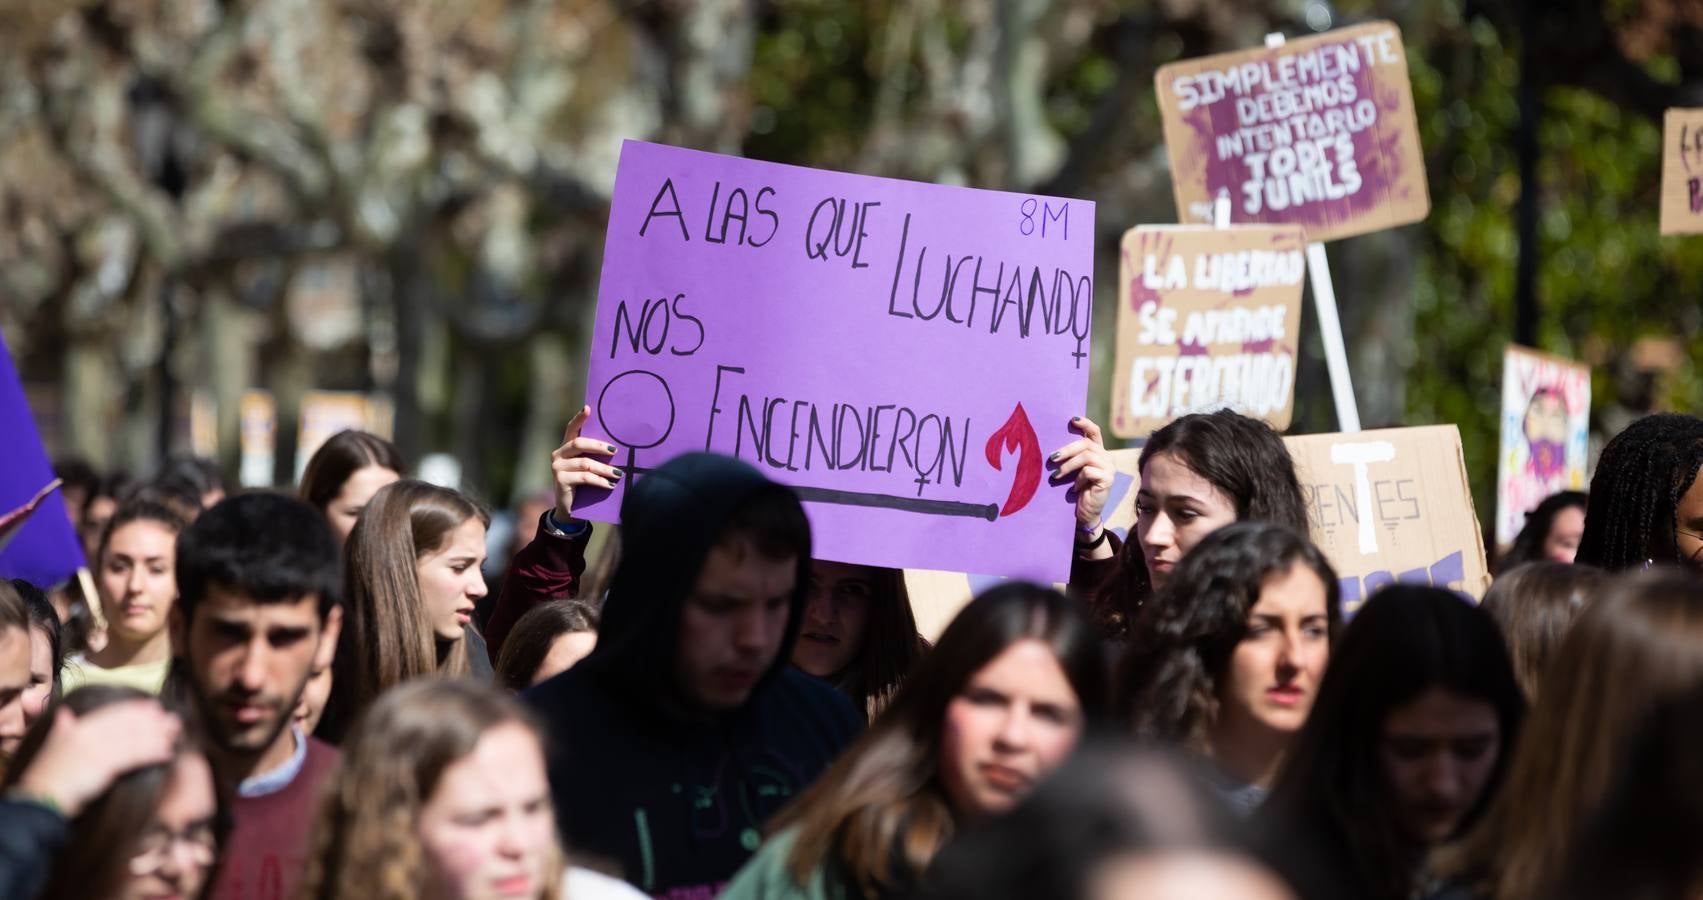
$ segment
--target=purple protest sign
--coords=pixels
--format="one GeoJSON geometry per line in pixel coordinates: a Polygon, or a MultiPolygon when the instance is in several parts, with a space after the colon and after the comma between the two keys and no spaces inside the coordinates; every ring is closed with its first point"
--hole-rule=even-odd
{"type": "Polygon", "coordinates": [[[56,490],[39,497],[39,493],[55,479],[15,368],[4,344],[0,339],[0,435],[7,436],[0,443],[0,514],[18,513],[18,518],[9,518],[4,538],[0,540],[0,578],[23,578],[44,588],[56,584],[73,575],[84,563],[81,546],[68,518],[62,497],[56,490]]]}
{"type": "MultiPolygon", "coordinates": [[[[609,220],[587,394],[595,413],[585,432],[620,446],[614,463],[637,477],[679,453],[705,449],[739,457],[798,490],[808,505],[818,558],[883,566],[946,569],[1062,581],[1068,573],[1074,514],[1064,486],[1047,484],[1043,455],[1074,438],[1067,421],[1083,412],[1089,368],[1095,206],[1085,201],[961,188],[814,170],[630,141],[623,147],[609,220]]],[[[576,513],[613,522],[621,496],[616,492],[581,492],[576,513]]]]}

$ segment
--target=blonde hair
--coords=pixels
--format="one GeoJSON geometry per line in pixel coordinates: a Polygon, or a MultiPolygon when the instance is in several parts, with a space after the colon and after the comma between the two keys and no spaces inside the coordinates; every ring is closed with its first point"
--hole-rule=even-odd
{"type": "Polygon", "coordinates": [[[466,640],[453,641],[440,653],[420,591],[416,567],[420,558],[443,547],[451,532],[474,517],[489,527],[489,514],[459,491],[413,480],[400,480],[377,491],[368,502],[349,537],[345,551],[347,588],[345,619],[334,666],[334,689],[327,708],[321,734],[337,741],[357,716],[385,690],[410,679],[437,674],[458,676],[470,673],[466,640]]]}
{"type": "MultiPolygon", "coordinates": [[[[411,900],[427,892],[425,854],[416,830],[419,817],[448,767],[472,754],[480,738],[499,725],[521,724],[536,738],[540,732],[532,716],[515,699],[489,686],[468,681],[434,679],[400,686],[376,701],[351,731],[343,747],[337,771],[320,806],[301,896],[307,900],[411,900]]],[[[558,900],[565,860],[558,851],[548,870],[540,900],[558,900]]]]}

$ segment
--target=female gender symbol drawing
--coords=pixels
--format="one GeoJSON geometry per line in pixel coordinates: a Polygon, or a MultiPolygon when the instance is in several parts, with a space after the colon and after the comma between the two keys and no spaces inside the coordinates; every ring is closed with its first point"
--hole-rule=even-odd
{"type": "Polygon", "coordinates": [[[657,374],[643,370],[629,370],[610,379],[599,394],[596,413],[604,431],[611,439],[628,448],[625,472],[635,476],[649,470],[636,466],[636,450],[656,447],[668,438],[675,420],[675,408],[671,392],[666,382],[657,374]]]}

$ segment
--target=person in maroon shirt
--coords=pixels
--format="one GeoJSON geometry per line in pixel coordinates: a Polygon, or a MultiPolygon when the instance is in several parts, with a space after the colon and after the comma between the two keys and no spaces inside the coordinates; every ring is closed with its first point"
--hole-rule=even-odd
{"type": "Polygon", "coordinates": [[[308,504],[279,494],[253,493],[230,497],[205,512],[177,541],[178,600],[170,621],[175,660],[174,689],[191,701],[201,717],[215,777],[234,797],[233,825],[212,897],[218,900],[280,900],[294,896],[305,868],[320,783],[335,765],[336,751],[292,726],[293,713],[311,673],[331,665],[342,620],[340,548],[324,518],[308,504]]]}

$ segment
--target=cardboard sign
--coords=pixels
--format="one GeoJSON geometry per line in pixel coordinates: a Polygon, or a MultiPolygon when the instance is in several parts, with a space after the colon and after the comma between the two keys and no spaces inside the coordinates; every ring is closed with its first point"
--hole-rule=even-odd
{"type": "Polygon", "coordinates": [[[1586,365],[1515,345],[1509,345],[1504,356],[1502,407],[1495,540],[1500,545],[1511,543],[1523,526],[1528,513],[1550,494],[1563,489],[1584,490],[1588,449],[1590,393],[1590,370],[1586,365]]]}
{"type": "MultiPolygon", "coordinates": [[[[638,477],[681,452],[711,450],[740,458],[797,489],[808,505],[818,557],[873,565],[946,568],[1059,580],[1068,569],[1073,512],[1064,487],[1047,485],[1042,454],[1071,441],[1068,420],[1083,411],[1089,369],[1094,231],[1092,203],[827,172],[629,141],[623,147],[609,219],[587,391],[595,415],[585,432],[622,448],[613,463],[638,477]]],[[[605,522],[616,518],[622,489],[576,495],[578,513],[605,522]]]]}
{"type": "Polygon", "coordinates": [[[1155,76],[1180,223],[1212,223],[1212,200],[1222,191],[1230,196],[1233,222],[1288,223],[1305,227],[1308,241],[1329,241],[1421,220],[1429,210],[1429,198],[1403,43],[1395,24],[1379,21],[1265,48],[1205,57],[1162,66],[1155,76]]]}
{"type": "Polygon", "coordinates": [[[1113,375],[1111,429],[1119,437],[1143,437],[1180,415],[1227,407],[1285,429],[1291,420],[1301,313],[1301,287],[1305,272],[1304,234],[1297,226],[1253,226],[1218,229],[1200,226],[1141,226],[1125,233],[1120,252],[1117,360],[1113,375]]]}
{"type": "Polygon", "coordinates": [[[1667,109],[1664,116],[1662,177],[1660,207],[1660,234],[1703,233],[1703,109],[1675,109],[1667,109]]]}
{"type": "Polygon", "coordinates": [[[81,543],[70,521],[61,492],[52,488],[57,483],[13,362],[0,335],[0,435],[6,436],[0,442],[0,512],[6,516],[5,540],[0,549],[0,578],[22,578],[44,588],[52,587],[74,575],[85,564],[81,543]]]}
{"type": "MultiPolygon", "coordinates": [[[[1490,584],[1488,563],[1468,482],[1457,427],[1450,425],[1287,437],[1283,439],[1294,461],[1306,504],[1313,542],[1322,550],[1336,571],[1345,616],[1351,616],[1376,589],[1392,582],[1428,584],[1460,591],[1479,599],[1490,584]]],[[[961,607],[1000,579],[955,573],[907,571],[906,580],[920,631],[932,640],[961,607]]],[[[1139,483],[1139,449],[1111,451],[1117,471],[1102,520],[1105,527],[1127,541],[1134,530],[1139,483]]]]}
{"type": "Polygon", "coordinates": [[[1286,438],[1306,500],[1313,541],[1323,550],[1338,573],[1344,614],[1351,614],[1378,588],[1393,581],[1436,585],[1481,597],[1491,582],[1480,527],[1471,496],[1457,427],[1448,425],[1366,431],[1353,434],[1312,435],[1286,438]]]}

